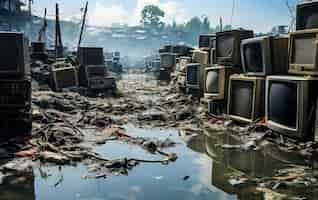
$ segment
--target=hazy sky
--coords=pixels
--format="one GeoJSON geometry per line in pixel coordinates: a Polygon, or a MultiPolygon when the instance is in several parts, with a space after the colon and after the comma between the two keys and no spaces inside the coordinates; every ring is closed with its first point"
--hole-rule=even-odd
{"type": "MultiPolygon", "coordinates": [[[[157,5],[166,12],[165,22],[170,22],[176,20],[179,24],[184,22],[193,16],[208,16],[212,24],[214,25],[218,23],[218,19],[221,15],[224,20],[224,24],[231,24],[231,17],[233,0],[89,0],[89,5],[88,22],[92,25],[107,26],[113,23],[119,23],[133,25],[139,24],[140,18],[140,12],[145,5],[152,4],[157,5]]],[[[235,0],[235,4],[234,15],[232,23],[234,27],[241,27],[266,32],[270,30],[274,25],[289,24],[290,20],[288,10],[285,4],[285,0],[235,0]]],[[[64,18],[79,17],[80,15],[80,9],[87,0],[34,0],[34,13],[42,15],[44,8],[47,7],[49,14],[54,14],[55,4],[57,1],[60,5],[61,14],[64,18]]],[[[292,3],[296,3],[296,0],[288,0],[292,3]]]]}

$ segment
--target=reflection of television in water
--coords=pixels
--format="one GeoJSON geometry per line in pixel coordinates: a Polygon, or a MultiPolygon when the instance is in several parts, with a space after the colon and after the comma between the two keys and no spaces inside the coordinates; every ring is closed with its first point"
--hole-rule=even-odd
{"type": "Polygon", "coordinates": [[[234,120],[247,123],[251,123],[264,117],[264,111],[265,107],[264,103],[265,99],[265,79],[261,77],[248,77],[240,75],[232,75],[230,78],[229,88],[228,95],[228,106],[227,111],[230,118],[234,120]]]}
{"type": "Polygon", "coordinates": [[[231,67],[221,66],[213,66],[215,67],[210,67],[205,69],[205,73],[204,92],[204,97],[207,98],[217,100],[223,100],[227,99],[227,95],[229,78],[232,72],[232,68],[231,67]]]}
{"type": "Polygon", "coordinates": [[[307,75],[318,75],[318,58],[317,39],[318,29],[313,29],[309,30],[299,31],[291,33],[290,32],[289,47],[289,71],[290,73],[307,75]]]}
{"type": "Polygon", "coordinates": [[[212,48],[213,42],[213,38],[214,40],[216,36],[214,35],[216,34],[209,34],[207,35],[200,35],[199,38],[199,48],[212,48]]]}
{"type": "Polygon", "coordinates": [[[28,43],[27,39],[25,39],[23,33],[11,32],[0,32],[0,77],[6,79],[12,79],[10,78],[18,79],[22,79],[26,75],[30,76],[29,58],[28,43]]]}
{"type": "Polygon", "coordinates": [[[241,65],[241,56],[240,49],[241,41],[244,39],[252,38],[254,36],[253,31],[243,30],[231,30],[233,31],[218,32],[216,35],[216,53],[215,51],[216,55],[215,54],[217,64],[224,65],[232,66],[240,69],[241,65]]]}
{"type": "Polygon", "coordinates": [[[297,11],[296,26],[296,30],[300,30],[309,29],[318,28],[318,2],[316,1],[311,1],[313,2],[308,2],[300,4],[297,5],[297,11]]]}
{"type": "Polygon", "coordinates": [[[268,126],[273,130],[291,137],[296,137],[306,139],[313,139],[314,133],[316,113],[317,94],[318,78],[287,76],[267,76],[266,99],[266,118],[268,126]]]}
{"type": "Polygon", "coordinates": [[[203,73],[204,73],[202,68],[203,68],[201,64],[197,63],[192,63],[187,65],[186,76],[186,84],[187,88],[195,89],[199,90],[203,89],[203,73]]]}
{"type": "Polygon", "coordinates": [[[288,74],[288,37],[275,38],[270,36],[265,37],[260,37],[248,39],[243,40],[241,44],[241,55],[243,71],[249,75],[261,75],[261,76],[273,74],[288,74]]]}

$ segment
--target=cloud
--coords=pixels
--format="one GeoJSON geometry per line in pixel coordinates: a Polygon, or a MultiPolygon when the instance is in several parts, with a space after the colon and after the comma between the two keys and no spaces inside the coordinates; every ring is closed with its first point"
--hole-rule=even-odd
{"type": "Polygon", "coordinates": [[[92,25],[101,26],[109,26],[115,23],[125,24],[132,25],[137,25],[140,23],[141,13],[142,9],[147,5],[153,4],[159,6],[165,13],[165,18],[162,20],[168,23],[172,23],[174,20],[178,23],[183,23],[187,18],[185,9],[182,4],[174,0],[167,1],[163,2],[159,0],[137,0],[135,7],[132,9],[125,8],[125,6],[118,2],[114,2],[111,4],[106,4],[101,0],[97,0],[92,12],[89,11],[88,24],[92,25]]]}

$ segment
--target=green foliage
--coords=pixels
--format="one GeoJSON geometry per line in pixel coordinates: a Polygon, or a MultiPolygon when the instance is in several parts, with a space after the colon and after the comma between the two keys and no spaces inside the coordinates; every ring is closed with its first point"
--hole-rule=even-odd
{"type": "Polygon", "coordinates": [[[164,11],[159,8],[158,6],[154,5],[148,5],[144,7],[141,14],[142,22],[143,23],[145,27],[153,28],[155,29],[162,28],[164,25],[163,21],[162,23],[161,21],[161,17],[162,19],[165,15],[164,11]]]}

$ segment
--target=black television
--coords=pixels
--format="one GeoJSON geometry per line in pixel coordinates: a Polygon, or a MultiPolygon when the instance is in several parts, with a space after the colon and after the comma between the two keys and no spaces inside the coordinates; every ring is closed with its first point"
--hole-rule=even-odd
{"type": "Polygon", "coordinates": [[[103,48],[99,47],[79,47],[78,50],[78,59],[79,63],[81,66],[94,65],[104,65],[104,59],[103,48]]]}
{"type": "Polygon", "coordinates": [[[241,75],[234,74],[230,78],[228,96],[228,102],[227,113],[229,117],[233,120],[245,123],[252,123],[260,120],[266,116],[264,112],[265,108],[265,78],[261,77],[252,77],[241,75]]]}
{"type": "Polygon", "coordinates": [[[297,9],[296,22],[296,30],[298,30],[313,29],[318,28],[318,2],[316,1],[307,1],[309,2],[302,3],[297,5],[297,9]]]}
{"type": "Polygon", "coordinates": [[[0,32],[0,78],[5,79],[18,79],[22,80],[26,76],[30,76],[31,74],[30,70],[29,57],[29,53],[28,40],[25,38],[23,33],[15,32],[0,32]]]}
{"type": "Polygon", "coordinates": [[[215,48],[216,48],[215,55],[216,63],[220,65],[233,66],[239,73],[241,70],[241,53],[240,49],[241,41],[245,39],[252,38],[254,35],[253,31],[245,30],[233,30],[229,31],[221,32],[216,33],[216,37],[215,48]]]}
{"type": "Polygon", "coordinates": [[[277,132],[287,136],[302,139],[313,139],[314,137],[316,116],[318,79],[312,77],[290,76],[268,76],[266,80],[267,81],[266,88],[266,121],[269,128],[277,132]]]}
{"type": "Polygon", "coordinates": [[[248,75],[252,75],[252,76],[256,75],[263,76],[275,74],[279,74],[284,75],[288,73],[288,37],[278,37],[266,36],[264,37],[259,37],[247,39],[243,40],[241,44],[241,56],[243,71],[248,75]]]}
{"type": "Polygon", "coordinates": [[[216,37],[216,35],[214,34],[206,34],[204,35],[200,35],[199,38],[199,48],[209,48],[209,49],[213,48],[213,43],[214,45],[213,41],[216,37]]]}

